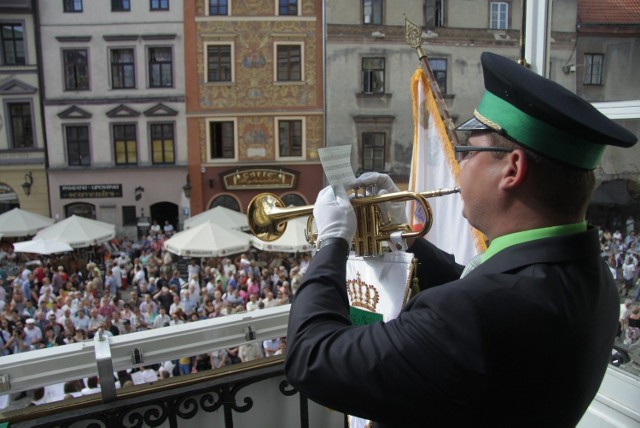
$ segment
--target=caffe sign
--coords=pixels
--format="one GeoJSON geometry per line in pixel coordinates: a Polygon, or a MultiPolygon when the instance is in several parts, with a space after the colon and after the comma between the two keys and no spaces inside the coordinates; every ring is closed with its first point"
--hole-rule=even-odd
{"type": "Polygon", "coordinates": [[[248,168],[231,170],[219,174],[225,190],[240,190],[263,189],[291,189],[296,187],[298,172],[284,169],[262,168],[248,168]]]}

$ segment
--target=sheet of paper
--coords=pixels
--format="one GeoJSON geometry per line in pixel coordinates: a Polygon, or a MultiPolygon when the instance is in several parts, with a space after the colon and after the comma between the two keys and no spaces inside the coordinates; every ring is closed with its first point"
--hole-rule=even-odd
{"type": "Polygon", "coordinates": [[[318,151],[322,166],[330,185],[345,184],[351,182],[356,178],[352,168],[350,154],[351,156],[352,145],[346,145],[342,146],[336,146],[324,148],[320,148],[318,151]]]}

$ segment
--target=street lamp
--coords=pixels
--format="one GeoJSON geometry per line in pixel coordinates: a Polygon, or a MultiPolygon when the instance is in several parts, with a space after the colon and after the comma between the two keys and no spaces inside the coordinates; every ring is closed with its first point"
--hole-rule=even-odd
{"type": "Polygon", "coordinates": [[[189,174],[187,174],[186,179],[186,184],[182,186],[182,188],[184,192],[186,198],[190,198],[191,194],[191,190],[192,188],[190,184],[190,179],[189,174]]]}
{"type": "Polygon", "coordinates": [[[25,195],[29,196],[31,192],[31,188],[33,183],[33,179],[31,171],[27,172],[24,177],[25,178],[25,182],[21,185],[25,194],[25,195]]]}

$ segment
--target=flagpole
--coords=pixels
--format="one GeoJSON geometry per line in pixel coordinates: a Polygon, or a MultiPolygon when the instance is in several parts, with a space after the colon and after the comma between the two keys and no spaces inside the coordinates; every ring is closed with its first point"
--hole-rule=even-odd
{"type": "Polygon", "coordinates": [[[421,67],[426,76],[432,93],[436,101],[438,111],[445,125],[450,145],[458,145],[458,138],[454,128],[454,124],[446,107],[446,104],[434,74],[429,65],[426,54],[422,48],[422,33],[419,27],[410,21],[405,17],[405,39],[408,44],[415,49],[419,59],[421,67]]]}

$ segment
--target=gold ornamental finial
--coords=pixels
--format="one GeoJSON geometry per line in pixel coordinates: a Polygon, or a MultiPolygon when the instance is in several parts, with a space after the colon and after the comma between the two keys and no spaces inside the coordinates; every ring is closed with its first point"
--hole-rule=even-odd
{"type": "Polygon", "coordinates": [[[405,40],[412,48],[416,49],[416,52],[420,60],[426,56],[422,48],[422,32],[420,28],[415,24],[407,19],[405,14],[405,40]]]}

